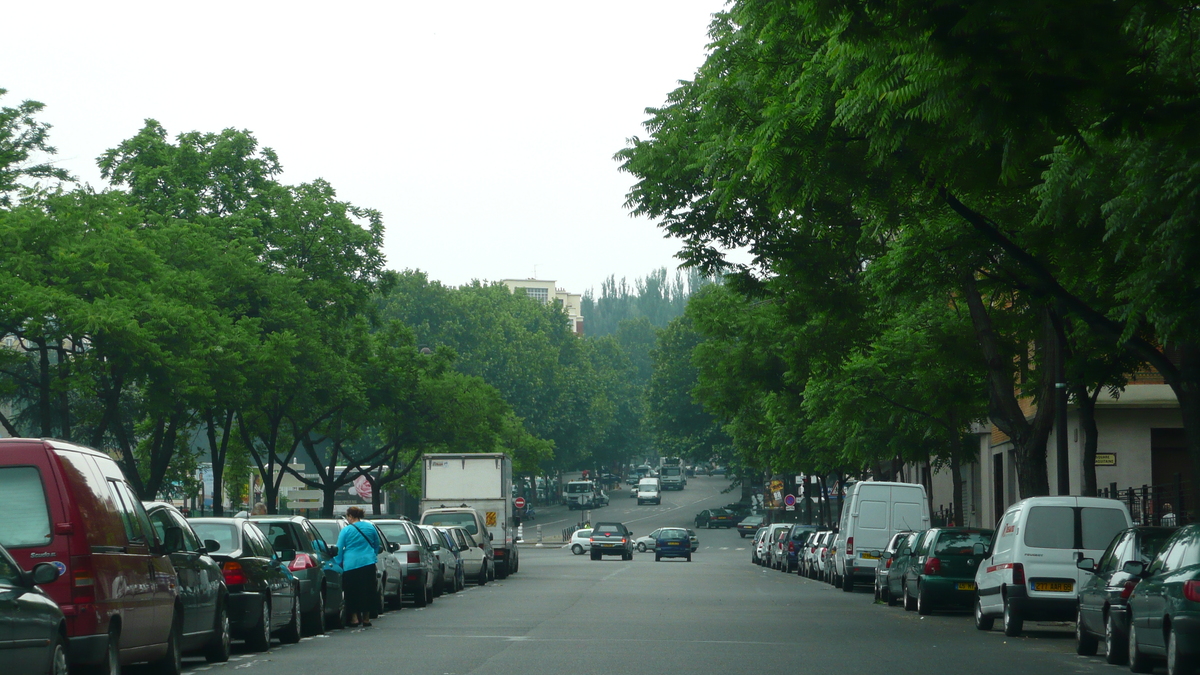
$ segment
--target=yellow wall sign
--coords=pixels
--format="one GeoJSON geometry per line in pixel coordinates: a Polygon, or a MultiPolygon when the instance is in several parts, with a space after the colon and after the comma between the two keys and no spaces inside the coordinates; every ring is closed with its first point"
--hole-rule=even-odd
{"type": "Polygon", "coordinates": [[[1097,453],[1095,459],[1095,466],[1117,466],[1117,453],[1097,453]]]}
{"type": "Polygon", "coordinates": [[[495,527],[497,524],[497,512],[489,511],[485,513],[486,527],[495,527]]]}

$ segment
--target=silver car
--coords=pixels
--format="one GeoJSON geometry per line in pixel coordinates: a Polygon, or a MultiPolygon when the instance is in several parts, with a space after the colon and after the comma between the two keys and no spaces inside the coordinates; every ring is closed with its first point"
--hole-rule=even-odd
{"type": "Polygon", "coordinates": [[[483,585],[492,579],[492,569],[489,564],[488,551],[480,545],[465,527],[459,526],[447,526],[443,528],[460,544],[459,554],[463,561],[464,577],[472,579],[479,585],[483,585]]]}
{"type": "Polygon", "coordinates": [[[458,559],[454,551],[447,548],[440,534],[434,526],[424,525],[417,526],[425,536],[429,549],[437,560],[438,570],[435,581],[435,595],[440,596],[447,590],[453,588],[452,592],[457,592],[455,581],[458,559]]]}
{"type": "MultiPolygon", "coordinates": [[[[377,555],[376,566],[377,585],[380,590],[380,594],[388,608],[400,608],[400,588],[403,576],[399,563],[392,553],[394,547],[384,534],[376,528],[384,549],[377,555]]],[[[322,535],[327,543],[336,543],[341,530],[347,526],[347,521],[340,517],[336,519],[319,519],[310,521],[322,535]]],[[[382,612],[384,607],[377,607],[376,613],[382,612]]]]}
{"type": "Polygon", "coordinates": [[[423,538],[423,534],[417,525],[406,519],[380,519],[370,521],[382,531],[389,541],[397,546],[397,550],[392,553],[399,565],[403,576],[401,587],[401,596],[409,596],[416,607],[424,607],[431,603],[436,595],[435,586],[440,563],[423,538]]]}

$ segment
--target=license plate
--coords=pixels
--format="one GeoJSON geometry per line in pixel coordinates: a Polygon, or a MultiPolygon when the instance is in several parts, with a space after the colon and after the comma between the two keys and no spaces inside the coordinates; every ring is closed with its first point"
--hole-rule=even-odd
{"type": "Polygon", "coordinates": [[[604,543],[603,546],[606,547],[613,547],[616,545],[612,543],[604,543]]]}
{"type": "Polygon", "coordinates": [[[668,545],[675,546],[680,545],[680,542],[676,541],[669,541],[665,543],[668,545]]]}
{"type": "Polygon", "coordinates": [[[866,559],[875,560],[879,559],[879,557],[869,553],[862,553],[861,556],[862,559],[866,559]]]}
{"type": "Polygon", "coordinates": [[[1036,591],[1057,592],[1070,592],[1074,591],[1073,582],[1052,582],[1036,581],[1032,583],[1032,590],[1036,591]]]}
{"type": "Polygon", "coordinates": [[[957,584],[957,590],[968,591],[972,591],[976,589],[975,583],[971,582],[962,582],[957,584]]]}

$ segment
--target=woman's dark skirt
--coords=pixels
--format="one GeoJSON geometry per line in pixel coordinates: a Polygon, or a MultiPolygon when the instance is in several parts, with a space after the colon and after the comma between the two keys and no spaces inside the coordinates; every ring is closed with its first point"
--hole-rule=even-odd
{"type": "Polygon", "coordinates": [[[371,612],[377,610],[378,598],[376,579],[376,567],[372,565],[344,571],[343,576],[343,589],[347,611],[352,614],[365,615],[360,618],[369,618],[371,612]]]}

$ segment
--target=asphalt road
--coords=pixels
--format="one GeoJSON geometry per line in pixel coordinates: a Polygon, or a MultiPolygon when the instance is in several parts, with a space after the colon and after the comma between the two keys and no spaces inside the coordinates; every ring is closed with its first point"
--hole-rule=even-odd
{"type": "MultiPolygon", "coordinates": [[[[926,617],[873,603],[869,588],[849,594],[824,584],[752,565],[747,541],[731,530],[699,530],[700,547],[691,563],[669,559],[655,564],[652,554],[637,554],[631,563],[610,557],[596,562],[558,547],[522,548],[522,572],[507,579],[438,598],[429,608],[390,612],[368,629],[335,631],[288,646],[275,645],[266,653],[248,653],[237,642],[231,662],[213,666],[193,657],[185,660],[186,673],[357,675],[408,673],[439,675],[531,674],[540,675],[666,672],[728,674],[818,672],[853,674],[1045,674],[1117,672],[1099,657],[1076,657],[1071,625],[1037,625],[1027,638],[1005,638],[1000,631],[977,632],[968,613],[941,613],[926,617]]],[[[639,536],[663,525],[690,525],[697,511],[732,501],[719,490],[727,484],[723,478],[697,477],[684,492],[665,494],[663,506],[637,506],[632,500],[613,495],[613,506],[593,512],[593,520],[622,520],[639,536]]]]}

